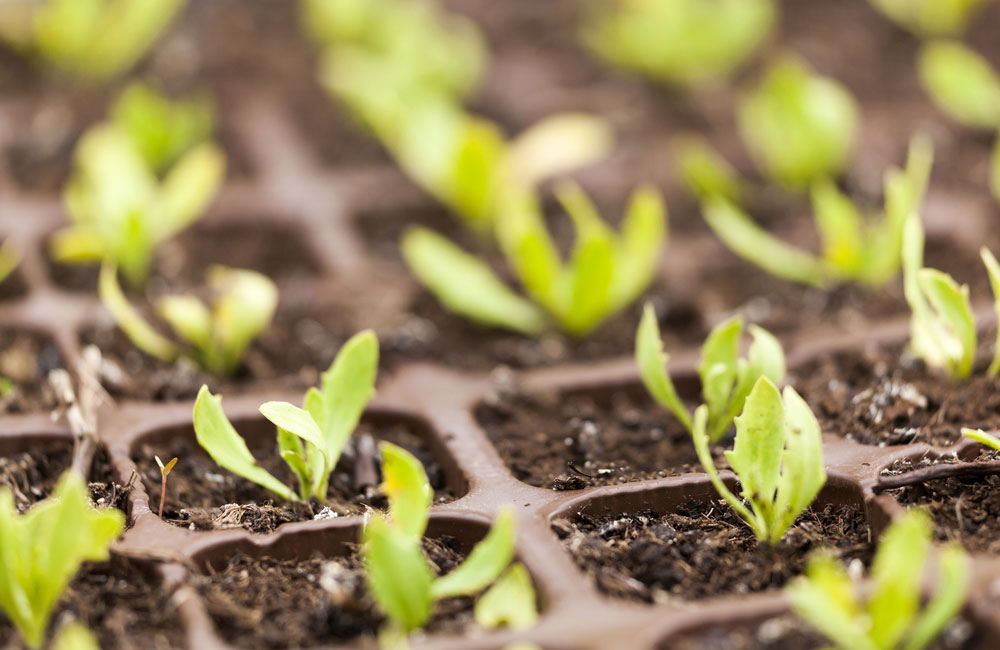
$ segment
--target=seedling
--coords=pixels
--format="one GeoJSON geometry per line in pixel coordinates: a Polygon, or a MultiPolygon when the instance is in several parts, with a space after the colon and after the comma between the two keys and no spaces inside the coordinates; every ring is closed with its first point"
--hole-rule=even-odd
{"type": "Polygon", "coordinates": [[[842,650],[921,650],[929,646],[959,613],[965,600],[969,579],[969,563],[965,552],[957,545],[948,545],[940,552],[937,590],[921,610],[921,584],[931,551],[931,524],[925,512],[912,509],[886,530],[878,547],[871,570],[871,587],[865,599],[859,597],[859,585],[829,553],[821,552],[811,558],[806,574],[789,585],[785,592],[797,614],[842,650]]]}
{"type": "Polygon", "coordinates": [[[547,229],[537,201],[526,193],[511,201],[498,225],[498,239],[509,263],[531,301],[521,297],[505,285],[488,266],[439,235],[422,228],[413,228],[404,235],[401,246],[404,258],[413,273],[449,310],[485,325],[499,327],[534,336],[555,325],[573,336],[582,337],[637,298],[652,279],[666,229],[665,209],[658,193],[649,187],[638,188],[632,195],[620,232],[616,233],[603,222],[596,208],[577,185],[567,182],[557,186],[556,195],[575,224],[576,238],[570,262],[564,263],[547,229]]]}
{"type": "Polygon", "coordinates": [[[101,650],[94,635],[81,623],[75,621],[63,625],[56,634],[52,644],[52,650],[101,650]]]}
{"type": "Polygon", "coordinates": [[[168,476],[179,459],[176,456],[165,465],[162,462],[158,456],[154,456],[156,462],[159,468],[161,475],[161,497],[159,506],[158,517],[162,520],[168,476]]]}
{"type": "Polygon", "coordinates": [[[742,498],[749,502],[749,508],[721,480],[710,451],[708,431],[709,407],[703,404],[695,411],[693,429],[695,448],[699,459],[716,490],[752,529],[759,540],[774,546],[802,512],[809,507],[826,481],[819,424],[809,407],[791,387],[786,387],[782,395],[768,377],[759,378],[746,400],[741,415],[735,419],[736,433],[733,450],[725,452],[725,456],[740,482],[742,498]]]}
{"type": "Polygon", "coordinates": [[[25,56],[41,58],[53,67],[81,77],[97,80],[105,80],[122,74],[142,58],[184,4],[184,0],[9,0],[0,4],[0,39],[25,56]]]}
{"type": "Polygon", "coordinates": [[[500,509],[487,536],[475,546],[464,562],[445,576],[435,577],[431,567],[421,548],[421,540],[426,528],[432,492],[422,465],[409,452],[384,441],[379,446],[383,462],[383,490],[389,498],[389,516],[375,515],[368,520],[362,532],[362,554],[369,590],[389,618],[389,629],[379,637],[397,639],[424,625],[430,617],[433,605],[439,599],[474,595],[493,585],[477,606],[477,619],[490,624],[507,620],[516,625],[530,625],[538,613],[526,611],[534,601],[534,591],[525,571],[519,564],[510,565],[514,555],[515,529],[513,509],[509,506],[500,509]]]}
{"type": "Polygon", "coordinates": [[[11,240],[5,240],[0,247],[0,284],[14,273],[21,260],[21,254],[11,240]]]}
{"type": "Polygon", "coordinates": [[[133,86],[125,93],[115,109],[114,121],[93,127],[84,134],[76,148],[73,175],[64,190],[64,202],[72,224],[54,234],[50,242],[50,253],[55,260],[66,263],[91,264],[109,260],[117,264],[131,286],[138,287],[145,283],[156,247],[180,232],[200,217],[222,183],[225,167],[225,156],[217,146],[208,142],[194,143],[205,134],[205,108],[190,104],[171,105],[142,86],[133,86]]]}
{"type": "Polygon", "coordinates": [[[7,488],[0,489],[0,573],[4,577],[0,584],[0,607],[30,648],[41,648],[51,614],[62,593],[83,562],[108,560],[108,546],[124,530],[124,515],[116,509],[98,510],[92,507],[84,480],[74,472],[67,472],[60,479],[51,496],[20,515],[16,511],[12,492],[7,488]]]}
{"type": "Polygon", "coordinates": [[[590,49],[609,62],[671,85],[695,85],[722,79],[729,75],[753,54],[771,32],[777,12],[772,0],[713,0],[706,2],[699,0],[618,0],[613,2],[592,3],[592,10],[585,17],[582,32],[583,41],[590,49]]]}
{"type": "Polygon", "coordinates": [[[987,4],[987,0],[870,0],[872,5],[887,17],[900,26],[921,37],[940,36],[956,36],[964,32],[970,21],[981,7],[987,4]]]}
{"type": "Polygon", "coordinates": [[[743,141],[758,169],[785,188],[796,191],[807,190],[816,180],[837,175],[843,170],[853,146],[859,112],[855,101],[847,89],[833,79],[814,74],[803,60],[786,54],[770,65],[759,85],[745,94],[740,100],[738,109],[739,127],[743,141]]]}
{"type": "Polygon", "coordinates": [[[212,394],[206,386],[202,387],[195,402],[193,420],[198,442],[218,465],[289,500],[307,500],[314,497],[321,502],[326,500],[330,476],[338,461],[349,437],[356,427],[366,404],[373,395],[378,362],[378,342],[373,332],[367,330],[357,334],[345,343],[330,366],[322,375],[320,388],[311,388],[306,392],[302,410],[286,402],[268,402],[261,405],[260,412],[277,427],[277,442],[282,457],[298,478],[298,494],[260,466],[223,411],[220,397],[212,394]]]}
{"type": "MultiPolygon", "coordinates": [[[[746,359],[739,358],[739,345],[743,330],[742,318],[735,316],[714,327],[702,347],[699,371],[707,414],[706,429],[709,442],[716,442],[726,433],[737,414],[744,409],[744,403],[756,383],[763,377],[779,383],[785,375],[785,358],[780,342],[767,331],[755,325],[750,325],[749,330],[753,340],[746,359]]],[[[668,357],[663,350],[661,337],[653,307],[647,303],[636,335],[635,356],[644,385],[657,402],[671,411],[690,433],[694,434],[694,420],[680,398],[666,369],[668,357]]]]}
{"type": "Polygon", "coordinates": [[[97,290],[105,306],[118,325],[139,349],[149,355],[167,363],[172,363],[182,356],[192,360],[210,374],[222,376],[235,372],[247,348],[271,323],[278,300],[278,287],[266,276],[258,272],[219,266],[210,267],[206,280],[215,296],[211,309],[192,293],[165,296],[156,302],[156,312],[185,344],[178,344],[156,331],[129,302],[118,283],[115,267],[106,263],[102,268],[97,290]]]}
{"type": "Polygon", "coordinates": [[[940,110],[957,122],[971,128],[996,131],[1000,124],[1000,78],[987,60],[960,42],[949,40],[936,40],[925,43],[922,47],[918,62],[920,77],[924,87],[940,110]]]}
{"type": "Polygon", "coordinates": [[[709,158],[702,157],[689,163],[688,172],[692,183],[703,193],[702,206],[704,218],[716,234],[732,251],[773,275],[811,286],[823,287],[846,282],[855,282],[875,287],[884,285],[893,278],[899,269],[902,232],[907,216],[919,209],[925,193],[933,158],[933,151],[929,140],[918,137],[911,140],[905,171],[895,168],[888,170],[884,178],[884,208],[881,215],[864,218],[857,206],[827,178],[813,182],[811,193],[815,223],[822,242],[822,253],[818,255],[787,243],[763,229],[732,200],[742,186],[725,169],[713,166],[709,158]]]}

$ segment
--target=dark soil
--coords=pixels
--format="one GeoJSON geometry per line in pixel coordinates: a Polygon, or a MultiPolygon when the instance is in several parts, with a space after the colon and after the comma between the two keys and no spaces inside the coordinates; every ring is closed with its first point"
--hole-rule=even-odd
{"type": "MultiPolygon", "coordinates": [[[[208,529],[241,527],[256,533],[270,532],[285,523],[363,513],[369,508],[384,508],[388,502],[376,491],[381,478],[375,440],[386,440],[402,446],[422,461],[435,492],[434,503],[443,503],[456,499],[458,486],[448,485],[442,467],[408,422],[394,419],[365,420],[353,435],[331,478],[327,501],[287,502],[265,489],[217,466],[192,438],[177,436],[167,443],[143,445],[135,459],[150,498],[150,508],[155,512],[159,508],[161,479],[154,457],[159,456],[164,463],[175,457],[180,458],[169,478],[163,518],[174,524],[195,529],[208,529]]],[[[286,484],[297,490],[297,477],[274,450],[273,426],[261,423],[259,428],[270,429],[270,443],[250,447],[262,466],[286,484]]]]}
{"type": "MultiPolygon", "coordinates": [[[[64,622],[74,620],[81,622],[95,635],[102,650],[172,650],[185,647],[185,632],[178,615],[176,603],[172,600],[173,590],[166,589],[145,571],[121,558],[113,557],[109,563],[85,563],[60,600],[52,619],[52,630],[64,622]]],[[[26,650],[27,646],[15,635],[15,631],[5,618],[0,617],[0,646],[6,650],[26,650]]]]}
{"type": "MultiPolygon", "coordinates": [[[[312,647],[351,641],[367,647],[376,647],[375,636],[384,619],[367,589],[360,559],[355,551],[351,555],[329,559],[318,557],[303,561],[280,561],[267,557],[257,560],[241,554],[233,557],[224,569],[194,578],[218,633],[225,641],[237,647],[254,649],[262,648],[312,647]]],[[[434,614],[425,631],[460,634],[472,625],[472,598],[451,598],[436,603],[434,614]]],[[[448,573],[465,559],[452,538],[424,539],[424,549],[438,576],[448,573]]]]}
{"type": "Polygon", "coordinates": [[[701,471],[689,433],[671,414],[635,389],[630,391],[622,389],[601,394],[582,393],[565,395],[494,394],[475,409],[478,421],[515,477],[532,485],[560,490],[575,489],[596,485],[612,485],[701,471]]]}
{"type": "Polygon", "coordinates": [[[0,283],[0,301],[9,301],[18,299],[26,296],[28,292],[28,288],[20,272],[15,269],[11,274],[0,283]]]}
{"type": "Polygon", "coordinates": [[[806,512],[773,550],[759,544],[749,527],[722,501],[709,504],[690,499],[673,513],[662,514],[649,510],[623,515],[579,515],[554,522],[553,527],[576,562],[591,578],[601,592],[619,598],[654,603],[676,600],[698,600],[732,594],[745,594],[780,588],[804,570],[810,551],[828,545],[842,562],[859,560],[867,564],[874,553],[869,530],[862,509],[853,506],[827,507],[806,512]]]}
{"type": "Polygon", "coordinates": [[[928,369],[923,363],[909,358],[899,346],[878,349],[874,347],[825,356],[793,372],[792,383],[817,415],[823,430],[864,444],[885,445],[901,445],[919,442],[945,447],[959,441],[962,427],[990,429],[1000,427],[1000,381],[985,377],[983,363],[978,364],[973,377],[966,381],[952,381],[940,372],[928,369]]]}
{"type": "Polygon", "coordinates": [[[47,382],[48,372],[63,366],[62,356],[58,348],[50,338],[37,332],[4,328],[0,328],[0,380],[7,379],[0,393],[0,413],[21,413],[50,410],[56,406],[55,398],[47,382]]]}
{"type": "MultiPolygon", "coordinates": [[[[27,511],[33,505],[49,496],[64,472],[71,467],[73,448],[71,442],[40,445],[33,450],[0,457],[0,487],[9,487],[13,492],[15,506],[20,513],[27,511]]],[[[95,453],[88,479],[92,499],[99,505],[124,509],[130,487],[119,484],[113,479],[110,461],[102,446],[95,453]]]]}
{"type": "Polygon", "coordinates": [[[996,553],[1000,548],[1000,475],[953,477],[925,482],[890,491],[900,502],[908,506],[922,506],[930,513],[935,523],[935,535],[937,539],[958,542],[970,551],[990,553],[996,553]]]}

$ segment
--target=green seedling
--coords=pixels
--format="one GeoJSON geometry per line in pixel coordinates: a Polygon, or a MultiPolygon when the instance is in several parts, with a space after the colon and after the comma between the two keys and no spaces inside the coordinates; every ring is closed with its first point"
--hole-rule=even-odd
{"type": "Polygon", "coordinates": [[[977,441],[996,450],[1000,450],[1000,438],[999,438],[980,429],[976,430],[968,428],[962,428],[961,431],[962,435],[969,438],[977,441]]]}
{"type": "Polygon", "coordinates": [[[693,429],[694,444],[699,460],[719,494],[753,530],[758,540],[774,546],[802,512],[809,507],[826,481],[819,424],[809,407],[791,387],[785,387],[783,395],[765,375],[756,382],[745,402],[742,414],[735,419],[736,433],[733,450],[725,452],[726,459],[739,479],[742,499],[733,494],[719,476],[710,451],[708,431],[709,407],[703,404],[695,411],[693,429]]]}
{"type": "Polygon", "coordinates": [[[8,239],[4,241],[0,248],[0,284],[14,273],[21,260],[21,255],[19,251],[12,241],[8,239]]]}
{"type": "Polygon", "coordinates": [[[109,559],[108,547],[124,530],[124,515],[116,509],[97,510],[91,505],[84,479],[72,472],[67,472],[60,479],[50,497],[34,505],[23,515],[17,513],[11,491],[7,488],[0,489],[0,575],[0,607],[30,648],[39,648],[43,643],[51,614],[61,595],[84,561],[103,561],[109,559]]]}
{"type": "Polygon", "coordinates": [[[356,427],[366,405],[373,395],[378,363],[378,342],[373,332],[367,330],[357,334],[345,343],[330,366],[322,375],[320,388],[310,388],[305,395],[302,409],[286,402],[268,402],[261,405],[260,412],[277,427],[277,443],[282,457],[298,478],[298,493],[280,481],[258,463],[223,411],[220,397],[212,394],[204,385],[196,398],[193,415],[194,427],[198,442],[219,466],[263,487],[288,500],[315,498],[321,502],[326,500],[330,477],[352,432],[356,427]]]}
{"type": "Polygon", "coordinates": [[[179,459],[175,457],[165,465],[158,456],[154,456],[156,462],[159,468],[161,475],[161,497],[159,506],[158,517],[162,520],[168,476],[179,459]]]}
{"type": "Polygon", "coordinates": [[[564,263],[547,229],[537,201],[527,193],[511,201],[498,225],[498,238],[505,256],[530,299],[522,298],[503,283],[487,265],[439,235],[422,228],[413,228],[405,234],[400,248],[412,272],[449,310],[485,325],[508,329],[532,336],[556,326],[573,336],[585,336],[607,318],[635,300],[651,281],[666,232],[666,213],[658,192],[645,186],[633,192],[620,232],[616,233],[603,222],[596,208],[577,185],[567,182],[557,186],[556,195],[575,224],[576,239],[570,261],[564,263]]]}
{"type": "Polygon", "coordinates": [[[993,149],[993,152],[991,157],[990,176],[989,182],[991,191],[996,201],[1000,204],[1000,137],[998,137],[993,149]]]}
{"type": "Polygon", "coordinates": [[[154,358],[171,364],[181,357],[189,358],[211,375],[228,376],[237,370],[246,349],[271,323],[278,301],[278,288],[269,278],[255,271],[217,266],[211,267],[207,274],[207,285],[215,295],[211,309],[193,294],[181,294],[162,297],[156,303],[156,312],[184,343],[178,344],[157,332],[130,303],[118,283],[115,266],[106,263],[101,270],[98,289],[101,300],[118,325],[136,346],[154,358]]]}
{"type": "Polygon", "coordinates": [[[969,580],[969,561],[964,551],[957,545],[948,545],[940,552],[936,592],[921,609],[921,582],[929,562],[931,547],[931,522],[924,512],[912,509],[886,530],[878,547],[871,570],[871,590],[865,590],[866,598],[860,598],[861,587],[830,553],[820,552],[810,559],[806,574],[788,586],[785,592],[797,615],[824,635],[840,650],[921,650],[929,646],[959,613],[965,601],[969,580]]]}
{"type": "Polygon", "coordinates": [[[146,53],[185,3],[184,0],[8,0],[0,4],[0,39],[27,57],[37,57],[53,67],[80,77],[96,80],[105,80],[120,75],[135,65],[146,53]]]}
{"type": "Polygon", "coordinates": [[[52,650],[101,650],[95,637],[83,624],[74,621],[61,626],[52,643],[52,650]]]}
{"type": "MultiPolygon", "coordinates": [[[[709,442],[716,442],[728,431],[736,415],[744,409],[744,404],[752,389],[763,376],[779,384],[785,375],[785,359],[781,344],[773,335],[758,326],[750,325],[749,330],[753,340],[746,359],[739,358],[739,346],[743,330],[742,318],[734,316],[715,327],[706,339],[701,352],[701,363],[698,370],[707,414],[706,429],[709,442]]],[[[636,335],[635,356],[644,385],[657,402],[672,412],[685,427],[694,435],[694,420],[680,398],[666,369],[668,356],[664,353],[659,328],[652,305],[647,303],[636,335]]]]}
{"type": "Polygon", "coordinates": [[[949,40],[934,40],[924,44],[919,54],[918,67],[922,84],[936,105],[953,120],[970,128],[996,131],[1000,126],[1000,78],[987,60],[960,42],[949,40]]]}
{"type": "Polygon", "coordinates": [[[903,228],[908,216],[918,210],[925,194],[933,158],[933,151],[929,140],[917,137],[911,141],[905,171],[892,167],[884,176],[884,208],[881,215],[866,218],[855,204],[830,180],[823,178],[812,183],[811,196],[815,222],[822,244],[822,253],[818,255],[787,243],[764,230],[745,212],[733,202],[733,192],[726,187],[739,187],[728,172],[711,164],[708,158],[702,158],[701,166],[691,171],[694,188],[703,192],[702,204],[703,216],[717,236],[735,253],[774,275],[810,286],[823,287],[846,282],[855,282],[874,287],[883,286],[895,276],[900,267],[900,252],[903,228]],[[704,192],[715,188],[716,194],[704,192]]]}
{"type": "Polygon", "coordinates": [[[148,164],[140,147],[124,129],[110,123],[91,128],[82,138],[75,151],[73,175],[64,191],[64,202],[72,224],[56,232],[50,241],[50,255],[60,263],[93,264],[108,261],[116,263],[131,286],[140,287],[147,279],[155,247],[184,229],[200,217],[220,186],[224,176],[225,158],[221,151],[212,143],[202,143],[190,149],[160,179],[148,164]]]}
{"type": "Polygon", "coordinates": [[[609,62],[671,85],[695,85],[722,79],[731,74],[757,50],[772,30],[777,12],[772,0],[617,0],[592,2],[583,24],[582,39],[589,48],[609,62]]]}
{"type": "Polygon", "coordinates": [[[437,578],[421,548],[433,494],[422,465],[417,459],[403,449],[382,441],[380,448],[383,465],[383,490],[389,500],[388,516],[376,515],[370,518],[363,529],[361,551],[369,590],[388,617],[389,627],[379,638],[395,639],[395,647],[400,647],[399,639],[429,621],[434,602],[446,598],[475,595],[489,588],[477,607],[477,620],[490,624],[508,621],[519,626],[530,625],[538,613],[525,611],[535,598],[531,582],[521,564],[511,564],[514,555],[515,527],[513,508],[509,506],[500,509],[487,536],[475,546],[463,563],[446,575],[437,578]]]}
{"type": "Polygon", "coordinates": [[[847,89],[833,79],[814,74],[804,61],[792,55],[785,55],[770,65],[759,85],[743,95],[738,105],[738,123],[742,139],[757,168],[764,174],[786,188],[795,191],[807,190],[812,183],[825,177],[838,175],[844,168],[851,152],[859,118],[859,112],[856,102],[847,89]]]}
{"type": "Polygon", "coordinates": [[[977,11],[987,4],[988,0],[870,0],[871,4],[883,14],[897,24],[920,37],[943,36],[956,36],[963,33],[977,11]]]}

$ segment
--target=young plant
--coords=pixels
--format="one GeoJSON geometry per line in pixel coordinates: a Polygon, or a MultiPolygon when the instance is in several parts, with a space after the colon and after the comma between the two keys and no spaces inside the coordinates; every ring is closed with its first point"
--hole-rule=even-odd
{"type": "Polygon", "coordinates": [[[0,608],[14,625],[28,646],[32,648],[41,648],[52,612],[61,595],[84,561],[102,561],[108,559],[108,547],[124,530],[124,515],[116,509],[97,510],[92,506],[84,480],[74,472],[67,472],[60,479],[50,497],[36,504],[21,516],[15,508],[13,496],[8,488],[0,489],[0,576],[0,608]]]}
{"type": "Polygon", "coordinates": [[[21,260],[21,254],[11,240],[5,240],[0,246],[0,283],[3,283],[15,271],[21,260]]]}
{"type": "Polygon", "coordinates": [[[165,465],[162,462],[158,456],[154,456],[156,462],[159,468],[161,475],[161,497],[159,506],[158,517],[162,520],[168,476],[179,459],[176,456],[165,465]]]}
{"type": "Polygon", "coordinates": [[[432,492],[422,465],[409,452],[383,441],[379,446],[383,464],[383,490],[389,498],[389,516],[376,515],[369,518],[363,530],[361,551],[369,590],[388,617],[389,629],[383,633],[388,638],[399,638],[424,625],[430,618],[434,602],[446,598],[475,595],[492,586],[481,599],[486,605],[477,605],[477,620],[491,624],[509,620],[520,625],[531,625],[537,612],[527,612],[528,606],[534,602],[534,591],[526,572],[519,564],[511,564],[514,555],[515,527],[513,508],[507,506],[499,511],[489,532],[473,549],[463,563],[446,575],[436,577],[420,546],[427,524],[432,492]]]}
{"type": "Polygon", "coordinates": [[[156,301],[156,312],[185,344],[178,344],[157,332],[129,302],[118,283],[115,266],[107,263],[102,266],[99,281],[99,297],[118,325],[134,344],[149,355],[171,364],[181,357],[189,358],[210,374],[221,376],[229,375],[237,370],[245,350],[271,323],[278,301],[277,287],[268,277],[254,271],[217,266],[211,267],[207,274],[207,284],[215,295],[211,309],[193,294],[168,295],[156,301]]]}
{"type": "Polygon", "coordinates": [[[929,646],[957,615],[964,604],[969,580],[969,563],[965,552],[957,545],[947,545],[940,554],[936,592],[921,610],[921,585],[931,551],[931,522],[924,512],[912,509],[886,530],[878,547],[871,570],[871,589],[865,592],[867,599],[859,598],[860,587],[830,553],[821,552],[811,558],[805,575],[788,586],[785,592],[797,615],[824,635],[840,650],[921,650],[929,646]]]}
{"type": "Polygon", "coordinates": [[[81,77],[97,80],[106,80],[124,73],[143,57],[185,3],[184,0],[8,0],[0,4],[0,39],[25,56],[40,58],[53,67],[81,77]]]}
{"type": "Polygon", "coordinates": [[[734,72],[762,43],[772,30],[777,12],[772,0],[617,0],[592,3],[583,23],[582,39],[589,48],[609,62],[671,85],[694,85],[722,79],[734,72]]]}
{"type": "Polygon", "coordinates": [[[498,237],[507,260],[531,301],[521,297],[508,288],[484,263],[466,253],[446,239],[426,229],[413,228],[404,235],[401,245],[402,253],[413,274],[450,310],[482,324],[508,329],[533,336],[555,325],[572,336],[582,337],[637,298],[652,279],[666,231],[665,209],[658,193],[649,187],[638,188],[632,195],[620,232],[616,234],[601,218],[596,208],[576,184],[565,182],[557,187],[556,195],[573,222],[577,236],[570,261],[564,263],[546,227],[537,200],[527,193],[511,200],[497,225],[498,237]]]}
{"type": "Polygon", "coordinates": [[[977,11],[987,4],[988,0],[870,0],[871,4],[884,15],[900,26],[920,37],[943,36],[956,36],[964,32],[967,26],[977,11]]]}
{"type": "Polygon", "coordinates": [[[366,405],[373,395],[378,362],[378,342],[373,332],[366,330],[355,335],[345,343],[330,366],[322,375],[320,388],[310,388],[305,395],[302,409],[286,402],[268,402],[261,405],[260,412],[277,427],[277,441],[280,454],[298,478],[298,492],[287,486],[258,464],[251,452],[222,410],[221,397],[212,394],[204,385],[196,398],[193,414],[194,429],[199,443],[218,465],[289,500],[316,498],[320,502],[325,501],[331,475],[351,434],[356,427],[366,405]]]}
{"type": "Polygon", "coordinates": [[[933,40],[924,44],[919,55],[918,68],[923,86],[939,109],[957,122],[970,128],[996,131],[1000,126],[1000,77],[987,60],[960,42],[951,40],[933,40]]]}
{"type": "Polygon", "coordinates": [[[853,146],[859,113],[855,100],[846,88],[833,79],[814,74],[804,61],[793,55],[785,55],[770,65],[759,85],[748,92],[739,100],[738,123],[742,139],[755,164],[762,173],[790,190],[803,191],[820,178],[837,176],[843,169],[853,146]]]}
{"type": "MultiPolygon", "coordinates": [[[[716,326],[707,337],[701,352],[702,359],[698,370],[707,414],[706,429],[709,442],[716,442],[727,432],[737,414],[743,410],[745,401],[753,388],[763,376],[778,384],[785,376],[785,358],[780,342],[764,329],[751,324],[749,330],[753,340],[746,359],[739,358],[739,346],[743,330],[742,318],[735,316],[716,326]]],[[[657,402],[671,411],[690,433],[694,434],[694,420],[680,398],[666,369],[668,357],[664,350],[653,306],[647,303],[636,335],[635,356],[643,383],[657,402]]]]}
{"type": "Polygon", "coordinates": [[[815,223],[822,242],[822,253],[818,255],[789,244],[767,232],[733,202],[733,191],[725,191],[726,187],[740,187],[727,171],[712,164],[710,159],[701,157],[699,167],[693,161],[688,168],[689,179],[702,194],[703,216],[716,235],[735,253],[774,275],[810,286],[822,287],[845,282],[856,282],[875,287],[884,285],[894,277],[900,266],[900,251],[903,227],[908,215],[918,210],[923,200],[933,159],[933,152],[929,140],[915,136],[911,141],[905,171],[892,167],[884,176],[884,208],[881,215],[865,218],[856,205],[829,180],[824,178],[813,182],[811,192],[815,223]],[[719,188],[717,194],[708,194],[713,188],[719,188]]]}
{"type": "Polygon", "coordinates": [[[822,443],[819,425],[808,405],[791,387],[786,387],[782,395],[767,376],[761,376],[745,401],[742,414],[735,419],[736,433],[733,450],[725,452],[726,458],[739,479],[742,499],[733,494],[719,476],[710,451],[708,431],[709,407],[703,404],[695,411],[693,429],[694,444],[699,459],[716,490],[752,529],[759,541],[775,545],[802,512],[809,507],[825,483],[826,476],[822,458],[822,443]]]}

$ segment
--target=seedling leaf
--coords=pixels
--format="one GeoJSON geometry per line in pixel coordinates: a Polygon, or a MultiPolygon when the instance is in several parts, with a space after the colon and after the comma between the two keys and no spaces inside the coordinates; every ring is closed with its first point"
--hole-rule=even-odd
{"type": "Polygon", "coordinates": [[[485,588],[495,581],[510,563],[514,553],[515,529],[513,509],[508,506],[499,511],[487,536],[476,545],[463,563],[446,575],[434,581],[431,587],[431,593],[435,599],[475,594],[485,588]]]}
{"type": "MultiPolygon", "coordinates": [[[[990,250],[984,246],[980,250],[981,257],[987,269],[992,292],[994,296],[994,309],[998,319],[998,323],[1000,323],[1000,264],[990,250]]],[[[995,344],[994,357],[987,371],[988,376],[995,377],[1000,373],[1000,328],[998,328],[997,336],[995,344]]]]}
{"type": "Polygon", "coordinates": [[[514,563],[475,604],[474,616],[477,623],[488,630],[506,625],[514,629],[524,629],[532,626],[538,620],[538,614],[535,593],[530,576],[522,564],[514,563]]]}
{"type": "Polygon", "coordinates": [[[363,530],[362,556],[369,590],[394,624],[407,631],[421,627],[430,616],[433,603],[431,588],[433,573],[422,553],[419,537],[415,538],[402,528],[391,525],[380,517],[372,517],[363,530]]]}
{"type": "Polygon", "coordinates": [[[321,449],[325,446],[323,436],[319,426],[308,412],[286,402],[271,401],[263,404],[259,407],[260,413],[279,428],[294,434],[321,449]]]}
{"type": "Polygon", "coordinates": [[[646,303],[636,337],[635,350],[636,359],[640,370],[640,375],[646,388],[656,401],[671,411],[690,432],[693,424],[690,413],[680,399],[666,369],[668,356],[663,350],[662,341],[653,305],[646,303]]]}
{"type": "Polygon", "coordinates": [[[940,110],[956,121],[971,128],[996,130],[1000,125],[1000,79],[987,61],[959,41],[947,40],[934,40],[924,44],[919,55],[918,68],[922,84],[940,110]]]}
{"type": "Polygon", "coordinates": [[[382,459],[383,477],[382,492],[388,496],[390,518],[392,525],[414,538],[419,540],[427,527],[428,513],[433,497],[433,492],[422,464],[411,454],[402,448],[383,441],[379,446],[382,459]]]}
{"type": "Polygon", "coordinates": [[[99,279],[99,294],[102,302],[112,315],[116,323],[137,346],[151,356],[169,363],[175,361],[181,351],[170,341],[155,331],[129,303],[117,281],[117,269],[113,264],[105,263],[101,268],[99,279]]]}

